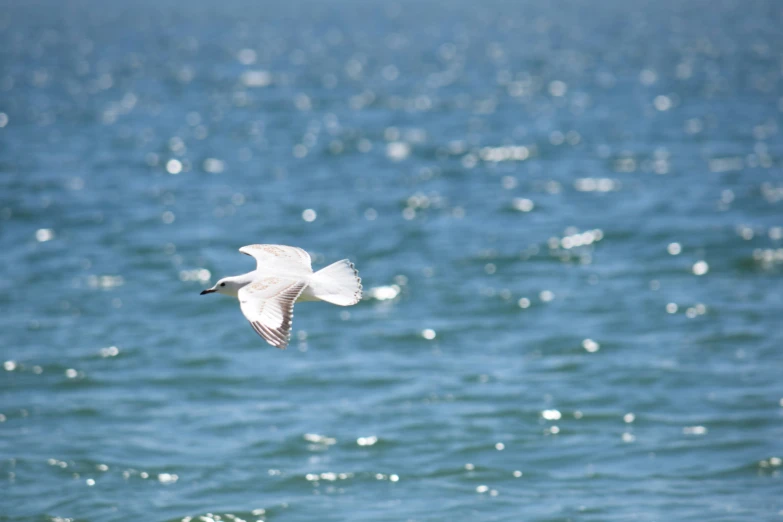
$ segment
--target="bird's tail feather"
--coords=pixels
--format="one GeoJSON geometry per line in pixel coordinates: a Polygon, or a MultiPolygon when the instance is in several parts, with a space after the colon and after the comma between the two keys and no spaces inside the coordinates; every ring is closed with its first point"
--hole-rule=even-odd
{"type": "Polygon", "coordinates": [[[358,272],[348,258],[334,263],[316,272],[310,286],[314,296],[324,301],[341,306],[349,306],[358,303],[362,297],[362,287],[358,272]]]}

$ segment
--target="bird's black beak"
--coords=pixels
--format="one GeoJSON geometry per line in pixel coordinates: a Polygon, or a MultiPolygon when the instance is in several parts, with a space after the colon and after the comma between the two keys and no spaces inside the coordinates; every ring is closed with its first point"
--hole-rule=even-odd
{"type": "Polygon", "coordinates": [[[204,295],[212,293],[216,292],[215,291],[214,289],[204,289],[200,294],[200,295],[204,295]]]}

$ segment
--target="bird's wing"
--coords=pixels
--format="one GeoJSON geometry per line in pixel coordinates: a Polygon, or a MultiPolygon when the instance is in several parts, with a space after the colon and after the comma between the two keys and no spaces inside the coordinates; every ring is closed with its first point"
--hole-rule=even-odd
{"type": "Polygon", "coordinates": [[[256,332],[270,344],[281,349],[285,349],[289,341],[293,315],[293,308],[295,302],[307,285],[306,281],[274,277],[265,277],[256,280],[240,289],[238,295],[242,312],[256,332]]]}
{"type": "Polygon", "coordinates": [[[256,244],[242,247],[239,251],[256,259],[258,270],[281,270],[287,272],[308,274],[312,273],[311,259],[308,253],[301,248],[282,245],[256,244]]]}

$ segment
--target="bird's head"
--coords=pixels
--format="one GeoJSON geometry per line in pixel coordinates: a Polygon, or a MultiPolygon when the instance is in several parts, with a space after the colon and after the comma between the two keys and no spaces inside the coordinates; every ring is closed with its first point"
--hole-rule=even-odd
{"type": "Polygon", "coordinates": [[[243,285],[233,279],[233,278],[228,277],[221,279],[211,288],[203,290],[199,295],[204,295],[212,293],[219,293],[227,295],[236,296],[239,290],[243,285]]]}

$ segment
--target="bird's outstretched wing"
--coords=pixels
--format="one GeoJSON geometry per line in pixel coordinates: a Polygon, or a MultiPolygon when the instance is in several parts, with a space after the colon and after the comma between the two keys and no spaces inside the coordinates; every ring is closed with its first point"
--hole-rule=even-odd
{"type": "Polygon", "coordinates": [[[238,293],[241,310],[255,331],[271,345],[284,350],[289,342],[293,316],[293,308],[295,302],[307,285],[305,281],[274,277],[266,277],[257,280],[241,288],[238,293]]]}
{"type": "Polygon", "coordinates": [[[293,273],[312,274],[311,259],[308,253],[301,248],[282,245],[258,244],[241,247],[239,251],[256,259],[258,270],[269,270],[293,273]]]}

